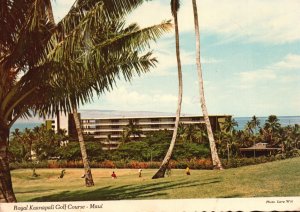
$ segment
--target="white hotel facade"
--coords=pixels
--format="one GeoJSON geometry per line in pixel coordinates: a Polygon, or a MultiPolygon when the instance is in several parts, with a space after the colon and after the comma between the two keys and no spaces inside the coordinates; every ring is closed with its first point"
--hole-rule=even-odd
{"type": "MultiPolygon", "coordinates": [[[[81,126],[83,130],[85,136],[93,137],[93,140],[96,140],[102,143],[104,149],[116,149],[122,137],[122,134],[130,122],[130,121],[134,123],[138,128],[141,133],[141,137],[145,137],[148,132],[163,130],[173,131],[175,124],[175,115],[162,115],[159,113],[156,114],[131,114],[131,116],[120,116],[92,117],[88,117],[80,118],[81,122],[81,126]]],[[[72,113],[67,116],[61,116],[55,120],[47,120],[46,122],[47,128],[52,128],[57,132],[58,128],[66,130],[70,138],[76,140],[77,134],[72,113]]],[[[180,117],[180,122],[184,125],[190,125],[188,124],[199,125],[204,124],[204,120],[203,116],[189,115],[184,115],[180,117]]],[[[220,125],[224,122],[227,115],[212,115],[214,116],[209,116],[213,131],[220,130],[220,125]]],[[[79,116],[80,117],[84,115],[82,112],[79,116]]]]}

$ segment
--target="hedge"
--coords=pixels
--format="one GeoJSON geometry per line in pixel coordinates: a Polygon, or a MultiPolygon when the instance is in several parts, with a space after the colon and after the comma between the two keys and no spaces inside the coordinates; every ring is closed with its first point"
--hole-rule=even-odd
{"type": "MultiPolygon", "coordinates": [[[[90,164],[91,168],[123,168],[136,169],[140,168],[145,169],[149,168],[156,169],[160,168],[161,162],[141,162],[132,160],[130,161],[116,161],[106,160],[102,162],[91,161],[90,164]]],[[[11,163],[10,166],[11,171],[14,169],[29,168],[83,168],[83,164],[82,161],[62,161],[48,160],[50,161],[37,162],[33,162],[11,163]]],[[[212,167],[210,159],[195,159],[188,161],[189,160],[179,161],[170,161],[170,167],[177,169],[183,169],[188,166],[192,169],[211,169],[212,167]]]]}
{"type": "MultiPolygon", "coordinates": [[[[146,169],[148,168],[157,169],[161,166],[161,162],[141,162],[133,160],[127,161],[123,160],[119,161],[104,160],[106,161],[100,162],[94,161],[90,162],[91,168],[123,168],[136,169],[141,168],[146,169]]],[[[10,169],[27,168],[83,168],[83,163],[81,161],[48,160],[48,161],[36,162],[32,162],[10,163],[10,169]]],[[[278,156],[265,157],[265,156],[254,158],[233,158],[229,160],[222,159],[222,165],[226,168],[233,168],[263,163],[269,162],[277,160],[282,160],[286,158],[284,155],[276,155],[278,156]]],[[[182,160],[178,161],[172,160],[170,162],[170,167],[174,169],[185,169],[187,166],[191,169],[213,169],[212,160],[203,158],[205,159],[200,159],[182,160]]]]}

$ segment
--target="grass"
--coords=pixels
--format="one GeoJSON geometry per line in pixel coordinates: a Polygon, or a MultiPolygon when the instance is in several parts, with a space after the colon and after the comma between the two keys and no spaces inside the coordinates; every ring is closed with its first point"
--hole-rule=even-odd
{"type": "Polygon", "coordinates": [[[60,174],[60,169],[37,169],[36,171],[40,176],[36,178],[32,177],[32,170],[28,169],[12,170],[12,176],[15,194],[19,202],[36,201],[77,201],[100,200],[147,199],[165,199],[198,198],[219,198],[252,197],[287,196],[300,196],[300,158],[295,158],[257,165],[219,171],[213,170],[191,170],[191,176],[186,176],[184,170],[172,170],[172,176],[154,180],[151,179],[156,170],[151,169],[143,170],[143,174],[142,178],[138,178],[138,171],[133,169],[115,169],[118,179],[111,179],[112,169],[92,169],[95,186],[87,189],[84,185],[84,180],[80,177],[83,173],[83,169],[66,169],[66,173],[63,179],[57,179],[60,174]]]}

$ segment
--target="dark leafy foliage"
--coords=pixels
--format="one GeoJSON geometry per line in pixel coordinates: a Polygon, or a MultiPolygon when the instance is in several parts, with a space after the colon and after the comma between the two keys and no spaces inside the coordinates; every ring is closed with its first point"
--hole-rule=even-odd
{"type": "MultiPolygon", "coordinates": [[[[79,143],[77,142],[71,142],[64,146],[59,148],[58,151],[58,156],[59,160],[63,160],[72,161],[79,160],[82,158],[79,143]]],[[[87,142],[89,141],[85,142],[86,148],[87,149],[88,159],[91,161],[103,161],[108,157],[107,155],[108,153],[107,152],[102,150],[102,146],[100,143],[96,142],[87,142]]]]}
{"type": "MultiPolygon", "coordinates": [[[[165,154],[168,149],[170,140],[172,135],[172,133],[168,131],[159,131],[157,132],[149,133],[147,137],[138,142],[131,142],[124,144],[120,145],[120,146],[111,156],[113,160],[127,160],[150,161],[160,161],[164,158],[165,154]]],[[[176,144],[174,149],[174,153],[171,159],[177,160],[197,158],[201,158],[208,157],[210,153],[208,146],[203,144],[199,144],[191,142],[182,142],[176,144]]]]}
{"type": "Polygon", "coordinates": [[[24,161],[30,161],[34,159],[43,160],[53,158],[57,158],[58,150],[61,144],[67,140],[67,136],[66,136],[64,131],[62,131],[55,133],[51,130],[47,130],[45,126],[41,125],[40,127],[36,127],[32,130],[27,128],[22,132],[17,129],[12,133],[12,135],[9,147],[9,152],[10,160],[19,162],[24,161]]]}

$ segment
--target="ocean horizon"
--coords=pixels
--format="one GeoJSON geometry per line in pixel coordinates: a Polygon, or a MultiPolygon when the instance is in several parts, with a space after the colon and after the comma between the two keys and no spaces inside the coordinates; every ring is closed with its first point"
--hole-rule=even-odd
{"type": "MultiPolygon", "coordinates": [[[[277,116],[278,120],[279,118],[279,123],[283,126],[293,125],[298,124],[300,125],[300,116],[277,116]]],[[[249,117],[233,117],[238,123],[238,127],[237,125],[236,129],[240,130],[244,129],[247,122],[251,120],[253,116],[249,117]]],[[[268,118],[268,116],[263,116],[261,117],[257,117],[260,121],[260,126],[263,126],[268,118]]]]}
{"type": "MultiPolygon", "coordinates": [[[[34,120],[36,121],[20,122],[16,122],[11,128],[10,132],[12,132],[16,129],[18,128],[21,132],[22,131],[26,128],[32,129],[37,126],[39,126],[45,122],[34,120]]],[[[299,124],[300,126],[300,116],[277,116],[281,125],[284,126],[299,124]]],[[[251,120],[252,116],[250,117],[232,117],[238,122],[238,126],[235,128],[238,130],[243,130],[247,122],[251,120]]],[[[264,116],[260,117],[256,117],[260,120],[261,123],[261,126],[263,126],[268,117],[269,116],[264,116]]],[[[161,112],[160,115],[162,114],[161,112]]]]}

